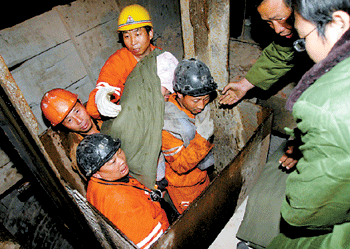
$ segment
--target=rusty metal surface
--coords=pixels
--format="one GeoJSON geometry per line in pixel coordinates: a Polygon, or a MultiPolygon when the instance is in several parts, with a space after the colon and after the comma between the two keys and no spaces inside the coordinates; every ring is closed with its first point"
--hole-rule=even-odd
{"type": "Polygon", "coordinates": [[[0,84],[4,89],[7,94],[17,110],[22,115],[23,119],[26,124],[30,128],[33,133],[38,134],[38,125],[35,117],[23,95],[21,91],[13,78],[6,65],[4,59],[3,59],[0,54],[0,84]]]}
{"type": "MultiPolygon", "coordinates": [[[[71,187],[77,190],[84,196],[86,196],[86,187],[87,183],[84,178],[79,175],[79,174],[74,168],[76,158],[70,158],[67,149],[71,148],[72,144],[67,145],[69,138],[67,134],[63,132],[57,131],[59,132],[54,131],[50,128],[39,137],[46,151],[50,157],[59,173],[61,178],[71,187]]],[[[77,144],[80,142],[76,140],[77,144]]]]}

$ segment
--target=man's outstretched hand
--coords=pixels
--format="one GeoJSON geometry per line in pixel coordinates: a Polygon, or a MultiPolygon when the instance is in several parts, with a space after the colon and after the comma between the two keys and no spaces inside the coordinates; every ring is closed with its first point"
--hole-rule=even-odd
{"type": "Polygon", "coordinates": [[[246,95],[247,91],[253,88],[255,86],[254,85],[244,78],[243,79],[237,82],[233,82],[229,83],[223,88],[222,95],[219,100],[220,105],[232,105],[237,102],[246,95]]]}

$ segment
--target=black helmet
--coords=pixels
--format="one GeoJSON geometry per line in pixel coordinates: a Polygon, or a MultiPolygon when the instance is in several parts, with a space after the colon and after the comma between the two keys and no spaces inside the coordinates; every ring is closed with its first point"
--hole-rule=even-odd
{"type": "Polygon", "coordinates": [[[105,134],[99,133],[86,136],[80,143],[77,148],[76,153],[77,164],[84,174],[85,176],[89,177],[98,171],[105,163],[111,159],[120,147],[121,143],[120,139],[114,139],[110,136],[105,134]]]}
{"type": "Polygon", "coordinates": [[[216,90],[217,85],[214,81],[213,77],[211,75],[209,68],[202,62],[193,58],[189,59],[185,59],[180,62],[177,66],[174,73],[173,87],[175,92],[178,92],[185,95],[189,95],[195,97],[206,95],[216,90]]]}

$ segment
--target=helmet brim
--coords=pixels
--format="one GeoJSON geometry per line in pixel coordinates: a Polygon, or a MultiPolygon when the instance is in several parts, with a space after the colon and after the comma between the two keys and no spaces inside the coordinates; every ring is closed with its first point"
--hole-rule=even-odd
{"type": "Polygon", "coordinates": [[[152,27],[153,29],[153,25],[151,21],[147,20],[148,21],[140,21],[136,23],[128,24],[123,24],[118,26],[118,30],[116,31],[120,32],[123,31],[127,31],[143,27],[148,26],[152,27]]]}

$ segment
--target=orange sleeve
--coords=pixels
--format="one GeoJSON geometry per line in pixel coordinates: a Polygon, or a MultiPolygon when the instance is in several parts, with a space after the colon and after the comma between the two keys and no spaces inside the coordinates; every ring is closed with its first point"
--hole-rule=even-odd
{"type": "Polygon", "coordinates": [[[148,194],[141,190],[131,187],[134,185],[143,188],[141,184],[134,184],[132,178],[128,184],[121,184],[125,186],[108,185],[100,184],[101,180],[93,178],[91,178],[87,190],[87,200],[94,206],[131,240],[141,248],[143,248],[142,244],[147,245],[151,242],[153,237],[151,234],[159,235],[163,234],[169,225],[166,215],[158,202],[152,202],[148,194]]]}
{"type": "Polygon", "coordinates": [[[147,210],[147,207],[143,206],[133,207],[131,208],[127,203],[123,203],[120,199],[118,200],[114,200],[114,202],[111,202],[111,206],[112,210],[107,217],[109,218],[111,222],[115,224],[126,236],[136,244],[140,243],[142,241],[154,230],[158,223],[162,224],[153,218],[151,214],[153,210],[147,210]],[[122,204],[119,203],[122,202],[122,204]]]}
{"type": "Polygon", "coordinates": [[[162,133],[162,150],[166,159],[169,163],[170,167],[179,174],[184,174],[196,167],[201,160],[205,158],[205,157],[214,146],[204,138],[197,133],[188,146],[184,147],[182,140],[175,138],[172,134],[167,131],[163,130],[162,133]]]}
{"type": "MultiPolygon", "coordinates": [[[[111,55],[102,68],[100,72],[98,80],[96,85],[100,83],[100,82],[104,82],[114,87],[118,87],[121,89],[120,96],[114,93],[114,98],[113,102],[118,102],[122,94],[126,80],[131,71],[133,70],[137,63],[137,61],[131,53],[127,48],[123,48],[118,50],[112,55],[111,55]]],[[[96,88],[90,93],[86,108],[91,117],[96,119],[100,119],[101,117],[98,111],[95,101],[95,96],[98,89],[96,88]]]]}
{"type": "Polygon", "coordinates": [[[88,101],[86,105],[87,112],[88,112],[91,117],[95,119],[99,119],[101,118],[97,108],[97,106],[95,102],[95,96],[98,89],[95,88],[95,89],[90,92],[88,101]]]}

